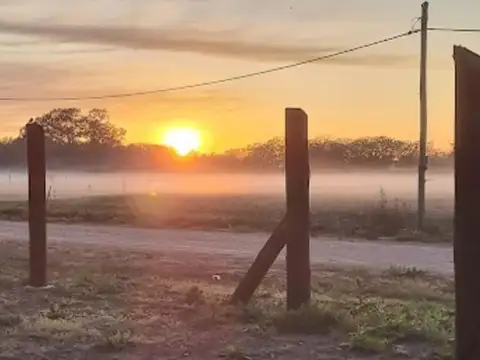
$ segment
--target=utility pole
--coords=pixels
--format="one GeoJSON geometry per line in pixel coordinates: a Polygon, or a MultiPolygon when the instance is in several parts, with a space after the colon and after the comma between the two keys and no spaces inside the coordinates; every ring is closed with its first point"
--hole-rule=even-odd
{"type": "Polygon", "coordinates": [[[428,164],[427,151],[427,46],[428,24],[428,15],[429,3],[425,1],[422,5],[421,28],[421,48],[420,71],[420,127],[419,150],[418,184],[418,230],[423,230],[424,226],[425,210],[425,201],[426,173],[428,164]]]}

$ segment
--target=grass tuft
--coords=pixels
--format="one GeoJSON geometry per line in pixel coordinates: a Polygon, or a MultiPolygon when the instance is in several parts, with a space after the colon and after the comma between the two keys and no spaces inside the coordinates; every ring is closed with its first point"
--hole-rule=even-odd
{"type": "Polygon", "coordinates": [[[392,348],[393,344],[408,343],[421,343],[425,342],[442,346],[448,343],[448,339],[453,335],[453,314],[452,310],[443,305],[430,302],[421,303],[409,302],[389,302],[379,299],[360,299],[350,307],[350,312],[355,321],[357,327],[356,331],[350,333],[351,345],[353,349],[360,349],[374,351],[384,351],[392,348]]]}
{"type": "Polygon", "coordinates": [[[374,354],[381,353],[386,351],[391,347],[387,339],[375,336],[370,334],[366,334],[361,332],[356,332],[349,335],[350,350],[357,352],[365,353],[370,354],[374,354]]]}
{"type": "Polygon", "coordinates": [[[186,292],[185,297],[185,302],[190,305],[195,304],[204,304],[206,303],[206,299],[203,291],[198,288],[198,286],[193,286],[186,292]]]}
{"type": "Polygon", "coordinates": [[[123,350],[130,346],[134,346],[134,331],[131,329],[124,329],[120,330],[116,328],[115,330],[111,330],[104,333],[100,341],[96,343],[94,347],[98,350],[105,352],[118,352],[123,350]]]}
{"type": "Polygon", "coordinates": [[[0,314],[0,328],[13,327],[20,325],[22,323],[22,319],[21,317],[17,315],[7,314],[6,315],[0,314]]]}
{"type": "Polygon", "coordinates": [[[222,358],[228,360],[251,360],[252,358],[248,355],[247,354],[243,348],[237,345],[230,345],[228,346],[227,346],[226,350],[220,354],[220,358],[222,358]]]}
{"type": "Polygon", "coordinates": [[[416,280],[417,279],[425,278],[429,276],[429,274],[427,271],[421,270],[415,267],[402,266],[394,265],[389,268],[386,272],[386,276],[394,277],[399,278],[407,278],[416,280]]]}
{"type": "Polygon", "coordinates": [[[316,334],[327,335],[333,330],[341,328],[346,329],[351,327],[350,319],[345,312],[330,304],[324,303],[316,303],[293,311],[289,311],[275,317],[274,322],[276,328],[280,333],[301,334],[316,334]]]}
{"type": "Polygon", "coordinates": [[[128,283],[128,279],[119,274],[111,274],[107,275],[103,274],[96,274],[86,271],[88,272],[83,272],[75,276],[72,280],[70,286],[86,295],[94,296],[99,295],[105,295],[120,294],[127,290],[128,283]]]}

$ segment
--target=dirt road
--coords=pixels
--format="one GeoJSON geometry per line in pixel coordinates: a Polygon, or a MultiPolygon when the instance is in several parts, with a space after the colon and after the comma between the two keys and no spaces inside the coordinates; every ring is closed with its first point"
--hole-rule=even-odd
{"type": "MultiPolygon", "coordinates": [[[[183,230],[170,230],[144,229],[124,227],[80,225],[48,224],[48,242],[53,243],[60,243],[65,244],[72,243],[85,245],[125,247],[134,249],[167,251],[183,251],[224,255],[253,259],[268,237],[268,234],[244,234],[224,232],[214,232],[183,230]]],[[[451,246],[439,245],[405,244],[396,243],[336,240],[331,238],[312,238],[311,249],[311,255],[312,263],[317,263],[360,266],[383,269],[396,265],[412,266],[433,272],[448,274],[453,273],[453,258],[451,246]]],[[[0,221],[0,240],[11,240],[26,241],[28,237],[28,227],[27,223],[0,221]]]]}

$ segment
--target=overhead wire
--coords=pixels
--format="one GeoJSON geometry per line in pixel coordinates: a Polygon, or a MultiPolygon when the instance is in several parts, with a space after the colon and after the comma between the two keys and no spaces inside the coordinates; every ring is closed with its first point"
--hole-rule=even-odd
{"type": "Polygon", "coordinates": [[[329,54],[312,58],[289,64],[249,73],[213,80],[177,86],[144,91],[101,95],[93,96],[51,97],[0,97],[0,102],[30,102],[53,101],[77,101],[96,100],[131,97],[178,91],[215,85],[268,74],[298,67],[308,64],[330,59],[340,56],[376,46],[404,38],[410,36],[419,32],[420,30],[411,29],[411,30],[371,42],[349,48],[329,54]]]}
{"type": "Polygon", "coordinates": [[[453,32],[472,33],[480,33],[480,28],[460,28],[440,27],[429,27],[428,30],[431,31],[453,32]]]}
{"type": "Polygon", "coordinates": [[[410,30],[412,31],[419,30],[421,30],[416,27],[421,21],[421,17],[417,17],[413,18],[411,22],[411,26],[410,30]]]}

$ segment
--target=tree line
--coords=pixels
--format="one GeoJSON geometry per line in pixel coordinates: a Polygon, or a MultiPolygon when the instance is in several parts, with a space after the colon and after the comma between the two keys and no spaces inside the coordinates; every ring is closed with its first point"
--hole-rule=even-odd
{"type": "MultiPolygon", "coordinates": [[[[284,139],[278,137],[262,143],[255,143],[240,149],[232,149],[220,154],[193,153],[185,157],[178,156],[173,149],[157,144],[125,144],[126,130],[113,124],[106,109],[93,109],[84,115],[79,108],[56,108],[32,120],[43,126],[46,138],[47,167],[52,168],[73,168],[113,170],[159,170],[164,171],[187,170],[213,170],[226,171],[269,170],[280,169],[283,163],[284,149],[284,139]]],[[[317,138],[310,141],[311,168],[336,168],[357,167],[362,168],[413,167],[417,166],[419,149],[418,142],[399,140],[383,136],[352,139],[317,138]]],[[[0,140],[0,167],[25,167],[25,127],[21,127],[17,137],[4,138],[0,140]]],[[[441,151],[430,145],[428,149],[430,167],[440,167],[451,166],[453,162],[453,151],[441,151]]]]}

